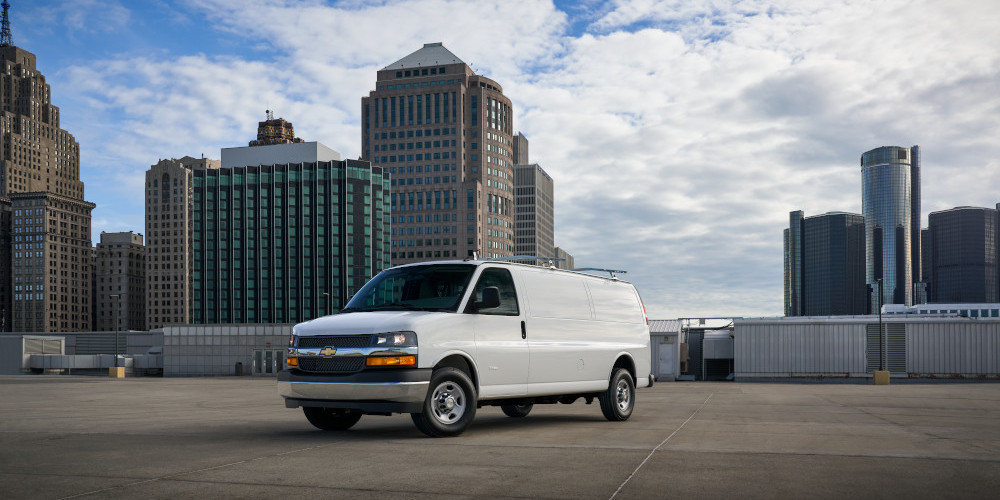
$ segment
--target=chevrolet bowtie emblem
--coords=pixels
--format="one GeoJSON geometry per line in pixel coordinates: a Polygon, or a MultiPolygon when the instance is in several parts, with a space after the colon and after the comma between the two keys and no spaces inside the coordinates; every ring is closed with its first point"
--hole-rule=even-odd
{"type": "Polygon", "coordinates": [[[332,356],[337,352],[336,348],[330,347],[324,347],[320,352],[319,350],[319,355],[324,356],[332,356]]]}

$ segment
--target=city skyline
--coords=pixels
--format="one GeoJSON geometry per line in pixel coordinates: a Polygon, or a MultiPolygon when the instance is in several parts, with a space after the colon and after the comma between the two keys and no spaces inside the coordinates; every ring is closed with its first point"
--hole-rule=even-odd
{"type": "Polygon", "coordinates": [[[928,213],[958,206],[995,206],[994,186],[1000,185],[998,65],[996,24],[1000,5],[971,1],[939,5],[933,2],[741,4],[737,7],[693,3],[497,2],[419,1],[368,6],[363,3],[294,2],[286,5],[225,1],[155,3],[138,7],[118,2],[14,2],[10,10],[14,44],[36,54],[66,128],[77,137],[86,200],[94,202],[92,233],[142,230],[144,172],[160,158],[219,156],[219,149],[244,144],[267,108],[296,124],[296,135],[326,144],[351,159],[360,156],[358,98],[374,88],[374,72],[425,43],[443,42],[482,75],[500,82],[514,105],[513,127],[531,139],[532,155],[557,182],[555,228],[559,245],[572,250],[578,265],[627,269],[653,317],[717,315],[779,316],[782,309],[782,246],[776,235],[787,224],[787,210],[862,212],[858,152],[890,144],[922,145],[922,229],[928,213]]]}

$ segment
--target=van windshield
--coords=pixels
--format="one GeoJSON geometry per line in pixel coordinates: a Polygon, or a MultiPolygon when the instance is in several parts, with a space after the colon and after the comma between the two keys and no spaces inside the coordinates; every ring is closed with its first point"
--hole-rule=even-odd
{"type": "Polygon", "coordinates": [[[371,280],[352,298],[341,312],[350,312],[400,310],[438,311],[456,312],[476,266],[460,264],[439,264],[435,265],[410,266],[385,270],[371,280]]]}

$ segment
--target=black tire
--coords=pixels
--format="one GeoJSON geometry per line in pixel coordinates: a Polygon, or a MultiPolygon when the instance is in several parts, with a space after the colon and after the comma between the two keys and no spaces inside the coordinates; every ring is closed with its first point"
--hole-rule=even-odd
{"type": "Polygon", "coordinates": [[[313,407],[303,407],[303,411],[308,421],[317,428],[328,431],[340,431],[347,430],[358,422],[363,414],[359,411],[333,408],[313,407]]]}
{"type": "Polygon", "coordinates": [[[501,405],[502,412],[509,417],[517,418],[521,418],[527,416],[530,412],[533,407],[533,403],[526,403],[528,404],[516,405],[501,405]]]}
{"type": "Polygon", "coordinates": [[[630,416],[634,408],[635,400],[635,390],[634,383],[631,376],[627,370],[623,368],[616,368],[611,377],[608,389],[600,393],[598,397],[602,412],[608,421],[626,421],[630,416]]]}
{"type": "Polygon", "coordinates": [[[468,427],[475,415],[477,404],[477,397],[474,385],[468,375],[461,370],[451,367],[443,367],[434,371],[432,375],[422,412],[410,414],[413,422],[420,431],[431,437],[447,437],[459,435],[468,427]]]}

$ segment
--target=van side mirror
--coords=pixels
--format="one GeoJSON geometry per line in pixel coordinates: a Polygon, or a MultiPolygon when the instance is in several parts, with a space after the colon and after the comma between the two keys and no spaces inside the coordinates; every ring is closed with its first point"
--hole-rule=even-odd
{"type": "Polygon", "coordinates": [[[497,287],[485,287],[482,291],[482,301],[475,302],[474,306],[476,310],[491,309],[499,307],[501,304],[499,288],[497,287]]]}

